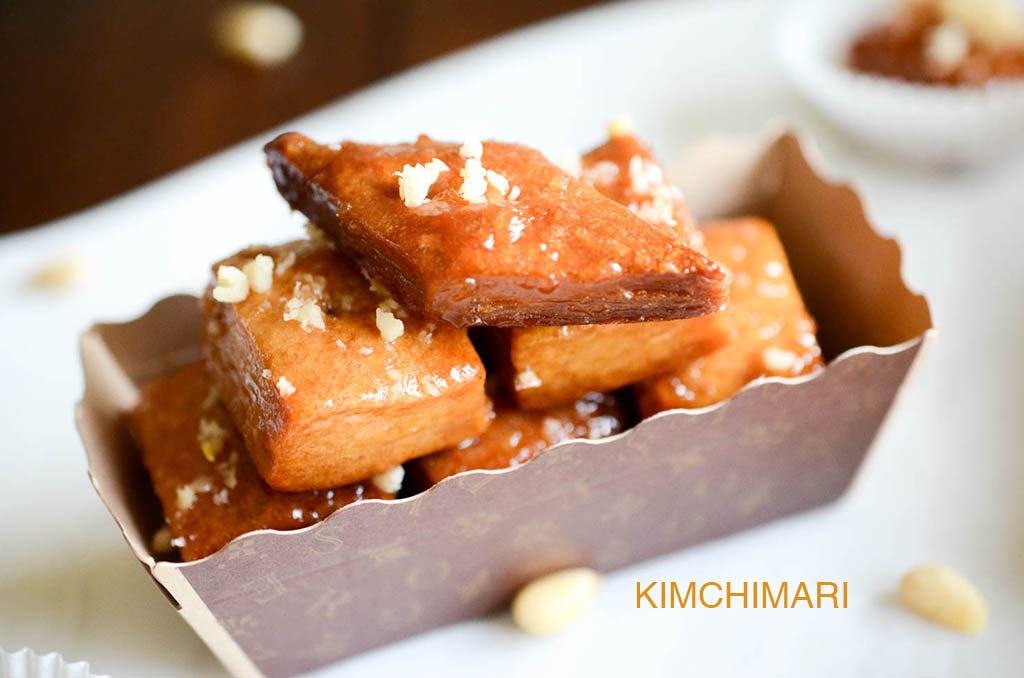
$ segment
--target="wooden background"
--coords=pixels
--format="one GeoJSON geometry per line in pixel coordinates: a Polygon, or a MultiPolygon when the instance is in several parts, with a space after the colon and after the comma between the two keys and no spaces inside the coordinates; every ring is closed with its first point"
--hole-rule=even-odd
{"type": "Polygon", "coordinates": [[[0,0],[0,110],[3,137],[0,232],[28,227],[74,211],[138,185],[399,70],[492,35],[589,4],[595,0],[500,1],[436,0],[283,0],[304,22],[305,38],[297,57],[273,70],[256,70],[228,61],[217,52],[210,37],[211,18],[227,3],[196,0],[0,0]]]}

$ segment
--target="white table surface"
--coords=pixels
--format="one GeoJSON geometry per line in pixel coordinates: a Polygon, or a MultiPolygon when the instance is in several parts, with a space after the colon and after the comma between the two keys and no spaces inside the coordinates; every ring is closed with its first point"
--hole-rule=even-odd
{"type": "MultiPolygon", "coordinates": [[[[551,153],[580,150],[600,142],[608,118],[627,110],[664,159],[673,159],[687,143],[711,132],[750,134],[780,116],[815,133],[832,175],[856,179],[880,231],[900,238],[908,283],[928,293],[940,335],[846,498],[829,507],[609,575],[592,614],[559,638],[521,636],[503,616],[451,626],[323,669],[317,676],[417,674],[506,675],[584,672],[595,675],[678,674],[701,676],[1020,676],[1024,662],[1024,473],[1024,160],[965,175],[938,175],[901,167],[848,146],[802,103],[780,73],[771,45],[777,2],[707,2],[615,4],[521,31],[396,77],[288,125],[318,138],[393,141],[425,131],[441,138],[489,137],[527,142],[551,153]],[[636,610],[635,581],[668,580],[849,580],[851,605],[845,610],[636,610]],[[909,616],[892,601],[902,572],[928,560],[950,564],[970,575],[989,601],[991,626],[981,637],[962,637],[909,616]]],[[[129,320],[165,294],[200,290],[210,262],[252,241],[280,241],[301,234],[300,223],[274,191],[259,149],[270,132],[170,177],[48,226],[0,238],[0,338],[4,371],[0,391],[0,449],[4,472],[0,506],[0,646],[62,652],[115,676],[224,675],[219,665],[136,564],[86,478],[84,455],[71,416],[82,389],[76,335],[95,320],[129,320]],[[66,253],[82,256],[89,267],[82,286],[59,293],[32,290],[25,281],[40,265],[66,253]]]]}

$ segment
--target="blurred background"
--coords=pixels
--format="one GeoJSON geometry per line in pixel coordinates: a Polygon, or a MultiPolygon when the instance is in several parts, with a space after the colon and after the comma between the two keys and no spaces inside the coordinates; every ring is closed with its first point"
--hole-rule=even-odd
{"type": "Polygon", "coordinates": [[[23,229],[84,208],[146,182],[386,76],[498,33],[597,2],[593,0],[546,0],[475,2],[468,0],[285,0],[279,4],[210,2],[206,0],[44,0],[6,0],[0,4],[0,117],[5,136],[0,193],[0,233],[23,229]],[[269,47],[253,38],[269,34],[278,36],[269,47]]]}

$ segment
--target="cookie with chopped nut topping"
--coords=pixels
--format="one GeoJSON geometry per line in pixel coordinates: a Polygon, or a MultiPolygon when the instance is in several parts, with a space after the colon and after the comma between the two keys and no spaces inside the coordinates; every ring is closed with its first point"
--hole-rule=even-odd
{"type": "Polygon", "coordinates": [[[302,493],[285,493],[274,491],[264,483],[246,452],[243,440],[220,401],[218,392],[209,378],[202,363],[194,363],[150,384],[143,390],[140,403],[130,416],[130,423],[170,530],[170,545],[178,548],[183,560],[190,561],[210,555],[239,535],[259,529],[287,530],[300,528],[318,521],[342,506],[364,498],[390,499],[395,495],[380,490],[369,482],[302,493]]]}
{"type": "Polygon", "coordinates": [[[301,135],[288,132],[265,147],[278,189],[288,202],[328,233],[339,247],[353,255],[407,308],[455,325],[521,326],[607,323],[694,317],[717,311],[726,300],[725,272],[710,259],[598,192],[592,185],[558,168],[532,148],[496,142],[441,143],[422,136],[415,143],[380,146],[345,142],[337,146],[320,145],[301,135]]]}
{"type": "Polygon", "coordinates": [[[683,361],[669,373],[637,386],[637,400],[640,411],[645,417],[665,409],[702,407],[725,400],[751,381],[762,376],[793,377],[814,372],[823,364],[814,321],[805,307],[789,266],[785,252],[772,224],[757,218],[744,218],[708,224],[703,230],[709,254],[733,272],[730,305],[719,314],[729,330],[729,339],[725,346],[708,355],[683,361]]]}
{"type": "MultiPolygon", "coordinates": [[[[660,374],[681,361],[705,355],[724,345],[728,337],[717,313],[698,318],[656,322],[551,327],[501,328],[487,332],[508,392],[522,408],[542,409],[573,401],[587,393],[610,391],[660,374]]],[[[668,181],[664,171],[648,147],[631,134],[618,134],[582,157],[580,165],[582,178],[610,199],[620,203],[671,237],[699,250],[703,249],[703,236],[695,226],[681,191],[668,181]]]]}
{"type": "Polygon", "coordinates": [[[357,481],[385,471],[412,458],[444,448],[485,430],[491,409],[484,390],[484,369],[464,329],[429,321],[404,309],[379,286],[368,281],[353,262],[322,242],[304,240],[279,246],[249,248],[215,265],[215,277],[203,299],[204,327],[203,345],[209,369],[261,475],[275,489],[287,491],[318,489],[357,481]]]}

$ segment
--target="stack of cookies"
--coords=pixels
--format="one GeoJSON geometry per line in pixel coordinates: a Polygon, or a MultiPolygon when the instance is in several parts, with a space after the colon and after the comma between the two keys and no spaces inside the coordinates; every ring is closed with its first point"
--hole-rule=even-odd
{"type": "Polygon", "coordinates": [[[761,376],[795,377],[820,368],[822,360],[815,333],[774,228],[762,219],[744,218],[695,226],[682,196],[645,145],[619,128],[606,143],[581,157],[577,167],[562,169],[531,148],[499,142],[442,143],[422,136],[415,143],[384,146],[351,143],[327,146],[290,132],[265,146],[280,195],[309,219],[309,237],[282,245],[250,247],[213,265],[213,278],[203,298],[205,360],[148,385],[131,423],[167,520],[158,549],[176,548],[183,560],[202,559],[238,535],[257,529],[294,529],[318,521],[346,503],[414,494],[460,471],[516,467],[563,439],[606,437],[664,409],[712,406],[761,376]]]}

